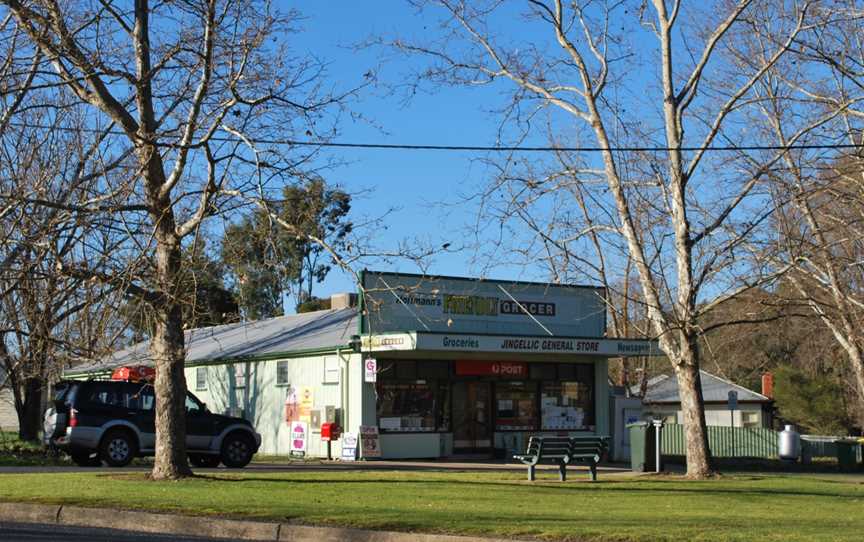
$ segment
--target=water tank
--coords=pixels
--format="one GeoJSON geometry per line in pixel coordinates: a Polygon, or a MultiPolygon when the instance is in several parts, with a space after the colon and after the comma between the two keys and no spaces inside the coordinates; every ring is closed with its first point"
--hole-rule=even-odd
{"type": "Polygon", "coordinates": [[[800,434],[795,430],[793,425],[786,425],[783,431],[778,434],[778,454],[781,459],[786,460],[797,461],[800,455],[801,449],[800,434]]]}

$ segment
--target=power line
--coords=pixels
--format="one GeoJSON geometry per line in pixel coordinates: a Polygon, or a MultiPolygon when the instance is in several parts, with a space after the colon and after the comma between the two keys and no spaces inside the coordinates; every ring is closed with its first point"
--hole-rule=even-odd
{"type": "MultiPolygon", "coordinates": [[[[608,148],[595,146],[574,147],[564,146],[499,146],[469,145],[407,144],[367,143],[298,140],[290,139],[257,139],[249,137],[247,141],[257,144],[308,147],[366,149],[375,150],[449,151],[498,152],[572,152],[576,153],[621,152],[668,152],[674,148],[662,146],[636,146],[632,147],[618,146],[608,148]]],[[[684,152],[706,152],[759,151],[864,149],[864,143],[859,144],[818,144],[718,146],[700,147],[681,146],[678,150],[684,152]]],[[[91,128],[56,127],[14,122],[8,124],[21,128],[28,128],[105,134],[105,131],[91,128]]],[[[209,141],[245,143],[244,139],[238,137],[212,136],[209,141]]],[[[123,131],[113,130],[106,132],[111,135],[126,135],[123,131]]]]}

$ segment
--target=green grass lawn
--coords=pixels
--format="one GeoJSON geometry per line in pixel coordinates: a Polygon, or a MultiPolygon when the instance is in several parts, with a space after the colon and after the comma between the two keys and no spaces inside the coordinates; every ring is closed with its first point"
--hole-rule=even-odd
{"type": "Polygon", "coordinates": [[[60,456],[51,456],[47,454],[44,446],[38,442],[31,442],[21,441],[18,437],[17,433],[0,431],[0,466],[28,466],[68,464],[64,457],[60,456]]]}
{"type": "Polygon", "coordinates": [[[164,511],[393,530],[486,535],[503,537],[520,536],[559,540],[860,540],[864,532],[864,476],[774,475],[732,476],[698,483],[671,476],[602,476],[595,484],[579,478],[560,484],[551,472],[543,472],[538,483],[524,482],[524,473],[405,472],[380,471],[261,473],[222,473],[176,482],[148,482],[144,474],[113,473],[102,470],[94,473],[0,474],[0,500],[164,511]]]}

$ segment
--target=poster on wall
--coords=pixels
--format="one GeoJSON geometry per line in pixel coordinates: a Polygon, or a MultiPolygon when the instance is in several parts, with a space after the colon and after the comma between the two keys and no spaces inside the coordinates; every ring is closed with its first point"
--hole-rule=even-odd
{"type": "Polygon", "coordinates": [[[311,423],[311,413],[314,401],[313,388],[309,387],[301,387],[300,390],[299,412],[298,416],[299,420],[307,423],[311,423]]]}
{"type": "Polygon", "coordinates": [[[346,461],[355,461],[356,457],[358,438],[356,433],[343,433],[341,438],[342,442],[341,460],[346,461]]]}
{"type": "Polygon", "coordinates": [[[290,441],[290,455],[300,457],[304,457],[306,453],[308,434],[308,425],[304,422],[291,422],[290,441]]]}
{"type": "Polygon", "coordinates": [[[360,426],[361,457],[365,459],[368,458],[381,458],[381,452],[378,428],[377,426],[360,426]]]}
{"type": "Polygon", "coordinates": [[[294,388],[289,386],[287,390],[285,404],[285,411],[284,416],[286,423],[290,424],[292,422],[299,421],[299,414],[298,409],[299,409],[297,393],[294,388]]]}

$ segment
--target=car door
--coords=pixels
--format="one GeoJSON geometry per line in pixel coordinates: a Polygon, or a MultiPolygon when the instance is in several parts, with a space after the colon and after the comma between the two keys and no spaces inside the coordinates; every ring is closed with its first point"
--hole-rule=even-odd
{"type": "Polygon", "coordinates": [[[186,411],[187,433],[186,443],[188,451],[205,450],[209,450],[215,431],[214,422],[214,418],[206,409],[204,405],[192,393],[187,393],[186,402],[186,411]]]}
{"type": "Polygon", "coordinates": [[[128,383],[131,390],[130,404],[135,405],[136,421],[139,431],[141,440],[140,445],[141,449],[150,452],[155,449],[155,393],[152,385],[145,383],[128,383]]]}

